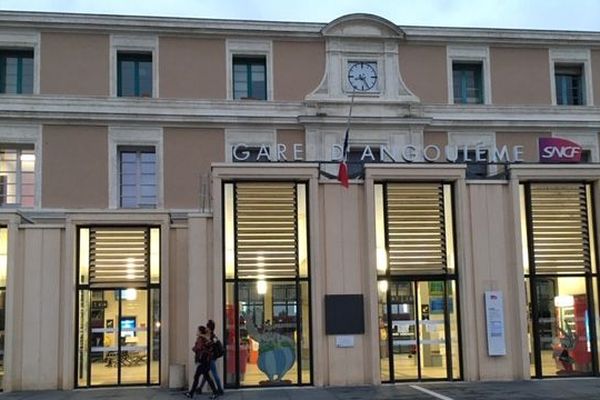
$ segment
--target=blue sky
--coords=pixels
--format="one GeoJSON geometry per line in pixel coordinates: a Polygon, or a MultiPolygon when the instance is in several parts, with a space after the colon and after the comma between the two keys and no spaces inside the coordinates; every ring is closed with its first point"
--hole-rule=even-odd
{"type": "Polygon", "coordinates": [[[600,0],[335,0],[159,0],[0,0],[0,10],[18,10],[166,16],[289,21],[328,22],[346,13],[365,12],[379,15],[401,25],[480,27],[600,31],[600,0]]]}

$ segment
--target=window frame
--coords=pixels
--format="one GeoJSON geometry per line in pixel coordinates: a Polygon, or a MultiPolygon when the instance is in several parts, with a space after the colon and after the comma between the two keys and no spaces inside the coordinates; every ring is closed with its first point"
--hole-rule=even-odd
{"type": "MultiPolygon", "coordinates": [[[[117,97],[152,97],[152,93],[148,96],[140,94],[141,88],[140,63],[145,62],[150,62],[151,66],[153,65],[152,54],[151,52],[140,52],[118,51],[117,54],[117,97]],[[134,95],[123,95],[123,84],[122,63],[125,62],[134,62],[134,82],[133,80],[134,91],[134,95]]],[[[153,76],[150,79],[150,85],[153,86],[153,76]]],[[[153,72],[153,67],[151,67],[151,71],[153,72]]]]}
{"type": "MultiPolygon", "coordinates": [[[[5,149],[24,148],[33,148],[33,153],[35,157],[34,174],[34,193],[33,206],[26,209],[39,209],[41,206],[42,160],[42,125],[7,124],[0,127],[0,147],[5,149]]],[[[6,209],[17,208],[22,208],[21,204],[8,204],[0,206],[0,208],[6,209]]]]}
{"type": "Polygon", "coordinates": [[[151,98],[159,98],[159,63],[158,36],[150,35],[110,35],[110,46],[109,91],[110,97],[122,97],[126,99],[138,98],[136,97],[118,95],[118,57],[119,53],[129,53],[136,54],[149,53],[152,57],[152,93],[151,98]]]}
{"type": "Polygon", "coordinates": [[[145,128],[139,127],[134,128],[113,126],[109,128],[108,142],[109,168],[108,182],[109,186],[108,190],[109,194],[109,209],[115,209],[136,210],[132,208],[120,208],[120,157],[119,148],[134,148],[153,147],[155,151],[156,172],[156,206],[152,209],[162,209],[164,206],[164,194],[163,135],[163,129],[152,127],[145,128]]]}
{"type": "Polygon", "coordinates": [[[582,64],[557,64],[555,66],[555,72],[554,76],[557,102],[557,105],[574,105],[576,106],[585,105],[584,68],[582,64]],[[575,82],[577,82],[578,88],[577,94],[575,97],[573,87],[575,82]],[[570,73],[567,69],[578,69],[578,73],[570,73]]]}
{"type": "MultiPolygon", "coordinates": [[[[259,58],[264,57],[265,61],[265,65],[266,99],[254,101],[273,101],[273,84],[274,80],[273,57],[273,43],[269,40],[256,40],[248,39],[244,40],[236,39],[226,39],[226,95],[227,100],[241,101],[234,98],[233,63],[235,57],[252,58],[259,58]]],[[[247,99],[246,101],[250,101],[255,99],[247,99]]]]}
{"type": "Polygon", "coordinates": [[[233,73],[233,81],[232,83],[234,100],[258,100],[263,101],[267,100],[267,74],[266,57],[256,56],[233,55],[232,61],[233,73]],[[252,78],[253,74],[252,70],[254,66],[262,66],[264,69],[263,79],[264,85],[264,92],[265,98],[261,98],[255,97],[253,92],[254,82],[252,78]],[[236,89],[243,85],[240,83],[236,83],[235,67],[240,65],[244,67],[247,81],[246,79],[245,89],[248,96],[244,97],[236,98],[236,89]]]}
{"type": "MultiPolygon", "coordinates": [[[[24,95],[35,95],[40,93],[40,48],[41,36],[39,32],[6,31],[0,31],[0,50],[5,51],[33,51],[33,89],[31,94],[19,94],[19,96],[24,95]]],[[[0,93],[2,95],[16,95],[12,94],[0,93]]]]}
{"type": "Polygon", "coordinates": [[[153,146],[119,146],[117,150],[119,159],[119,208],[124,209],[154,209],[157,207],[158,195],[156,152],[156,148],[153,146]],[[123,154],[126,153],[135,154],[135,160],[136,172],[135,174],[136,180],[133,186],[135,187],[136,195],[136,205],[131,207],[127,207],[123,205],[123,154]],[[154,154],[154,204],[147,204],[140,202],[143,197],[141,188],[143,187],[142,178],[143,173],[142,168],[143,161],[141,159],[143,154],[144,154],[154,154]]]}
{"type": "Polygon", "coordinates": [[[464,103],[455,103],[454,98],[453,67],[454,63],[481,63],[482,97],[482,102],[477,104],[466,103],[466,105],[487,105],[492,104],[492,94],[491,83],[490,62],[489,47],[485,46],[459,46],[449,45],[446,49],[447,78],[448,92],[448,104],[465,105],[464,103]]]}
{"type": "Polygon", "coordinates": [[[34,53],[33,49],[0,49],[0,94],[22,94],[26,95],[33,94],[34,86],[34,77],[35,73],[34,68],[34,53]],[[16,92],[12,93],[6,92],[6,83],[7,79],[6,68],[6,59],[10,57],[17,58],[17,73],[16,92]],[[32,91],[30,92],[23,93],[23,59],[28,59],[30,58],[32,62],[32,69],[31,84],[32,91]]]}
{"type": "Polygon", "coordinates": [[[551,90],[551,95],[552,105],[564,107],[573,106],[578,107],[594,105],[593,98],[593,89],[591,63],[591,53],[589,49],[573,48],[555,48],[549,50],[549,67],[551,90]],[[568,66],[581,66],[582,101],[582,105],[566,105],[558,104],[558,100],[556,84],[556,66],[568,66]]]}
{"type": "Polygon", "coordinates": [[[453,98],[454,104],[464,104],[468,105],[475,104],[484,104],[483,74],[483,65],[479,62],[457,61],[453,61],[452,69],[453,89],[456,93],[456,86],[454,86],[454,75],[457,71],[461,72],[460,82],[461,80],[461,95],[460,99],[457,99],[453,92],[453,98]],[[466,84],[467,78],[465,72],[473,71],[475,75],[474,82],[474,89],[478,90],[477,102],[469,102],[468,92],[470,88],[466,84]]]}

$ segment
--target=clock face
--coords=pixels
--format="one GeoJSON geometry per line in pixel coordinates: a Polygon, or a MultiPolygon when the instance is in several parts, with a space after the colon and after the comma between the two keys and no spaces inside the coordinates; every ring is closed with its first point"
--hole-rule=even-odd
{"type": "Polygon", "coordinates": [[[348,77],[349,82],[353,89],[357,91],[368,91],[374,88],[378,79],[377,72],[377,62],[349,62],[348,77]]]}

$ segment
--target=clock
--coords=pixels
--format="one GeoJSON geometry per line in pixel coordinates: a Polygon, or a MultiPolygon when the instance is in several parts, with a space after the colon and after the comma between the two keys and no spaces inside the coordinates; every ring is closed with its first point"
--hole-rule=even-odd
{"type": "Polygon", "coordinates": [[[354,90],[363,92],[372,90],[375,86],[378,78],[377,73],[377,62],[366,62],[362,61],[354,62],[348,62],[348,80],[351,86],[354,90]]]}

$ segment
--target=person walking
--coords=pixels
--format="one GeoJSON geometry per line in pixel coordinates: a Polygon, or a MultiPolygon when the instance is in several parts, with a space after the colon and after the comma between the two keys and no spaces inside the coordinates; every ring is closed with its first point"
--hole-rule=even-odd
{"type": "MultiPolygon", "coordinates": [[[[218,374],[216,364],[216,360],[224,355],[224,351],[222,343],[218,338],[215,333],[215,323],[212,319],[207,321],[206,325],[209,331],[210,336],[213,346],[213,355],[210,362],[210,372],[218,390],[218,394],[221,395],[224,393],[220,378],[218,374]]],[[[198,390],[198,393],[201,394],[205,383],[206,383],[206,379],[203,377],[198,390]]]]}
{"type": "Polygon", "coordinates": [[[212,379],[209,374],[210,366],[210,361],[212,360],[213,348],[213,343],[210,338],[210,334],[208,330],[205,326],[199,326],[196,341],[192,350],[195,355],[196,369],[192,386],[189,391],[184,394],[189,398],[193,398],[194,394],[199,383],[200,376],[202,375],[209,385],[213,393],[210,397],[210,399],[214,399],[218,397],[219,394],[212,379]]]}

